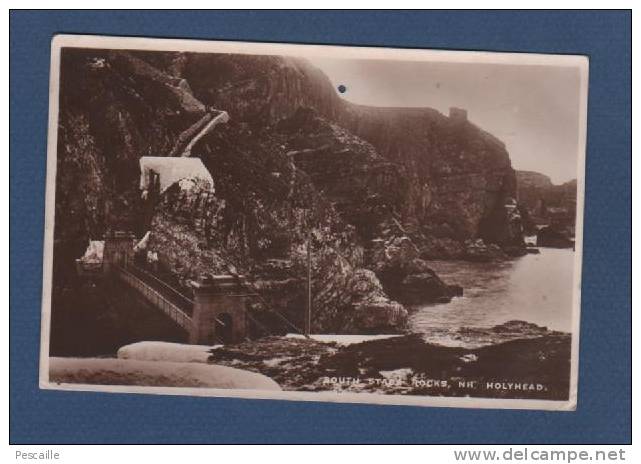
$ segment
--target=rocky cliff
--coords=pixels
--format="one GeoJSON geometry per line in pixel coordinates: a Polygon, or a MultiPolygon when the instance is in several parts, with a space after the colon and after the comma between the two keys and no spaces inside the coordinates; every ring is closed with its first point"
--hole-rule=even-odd
{"type": "Polygon", "coordinates": [[[553,184],[549,177],[541,173],[530,171],[517,171],[518,193],[520,208],[527,216],[524,222],[526,232],[535,233],[538,226],[551,226],[559,231],[573,235],[575,223],[577,194],[577,183],[575,179],[561,184],[553,184]]]}
{"type": "MultiPolygon", "coordinates": [[[[179,66],[165,63],[166,68],[186,79],[197,97],[208,105],[226,109],[232,117],[243,124],[264,127],[289,118],[294,119],[301,136],[298,142],[312,156],[315,150],[320,150],[315,163],[317,169],[327,169],[342,173],[341,178],[361,179],[347,176],[338,166],[330,166],[338,157],[330,158],[321,152],[327,149],[328,138],[310,136],[313,132],[294,116],[302,107],[372,145],[380,159],[388,162],[386,167],[367,167],[378,174],[369,178],[367,183],[385,193],[391,186],[395,191],[394,213],[420,235],[451,237],[460,240],[479,238],[500,244],[518,242],[518,238],[509,234],[506,220],[502,220],[506,198],[516,198],[516,177],[504,144],[462,117],[449,117],[429,108],[376,108],[352,104],[340,98],[325,75],[302,59],[264,56],[218,55],[189,55],[180,55],[179,66]]],[[[314,180],[338,182],[327,172],[316,176],[314,180]]],[[[361,197],[343,196],[342,201],[360,203],[361,197]]]]}
{"type": "Polygon", "coordinates": [[[59,255],[73,255],[86,239],[99,236],[108,229],[152,230],[150,245],[164,254],[164,268],[181,284],[203,272],[219,272],[232,267],[250,274],[271,305],[299,314],[303,299],[304,256],[310,235],[314,252],[316,327],[329,331],[375,331],[403,326],[407,311],[389,297],[408,302],[446,300],[461,290],[444,284],[422,258],[465,255],[473,238],[483,246],[520,247],[522,242],[518,210],[506,207],[516,196],[516,177],[503,143],[454,112],[450,117],[428,108],[374,108],[350,104],[338,97],[326,75],[302,59],[269,56],[197,54],[67,49],[63,51],[59,124],[57,200],[55,236],[59,255]],[[167,192],[150,224],[141,210],[138,187],[140,156],[177,154],[198,131],[210,121],[213,108],[229,113],[231,121],[203,136],[190,151],[201,158],[215,181],[215,196],[205,209],[212,225],[205,232],[189,221],[186,209],[194,205],[188,196],[167,192]]]}
{"type": "Polygon", "coordinates": [[[576,202],[576,194],[577,184],[575,179],[561,184],[553,184],[549,177],[541,173],[530,171],[522,171],[518,170],[516,174],[518,185],[518,191],[519,201],[526,205],[529,209],[535,209],[543,201],[549,206],[555,206],[560,207],[569,202],[576,202]]]}

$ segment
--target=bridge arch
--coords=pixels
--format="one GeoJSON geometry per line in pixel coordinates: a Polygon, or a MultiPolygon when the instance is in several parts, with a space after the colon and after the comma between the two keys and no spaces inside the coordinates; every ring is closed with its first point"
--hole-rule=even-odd
{"type": "Polygon", "coordinates": [[[207,276],[207,277],[193,284],[195,300],[194,299],[193,324],[189,339],[194,344],[223,343],[240,343],[246,339],[246,307],[247,291],[244,287],[242,276],[223,275],[207,276]]]}

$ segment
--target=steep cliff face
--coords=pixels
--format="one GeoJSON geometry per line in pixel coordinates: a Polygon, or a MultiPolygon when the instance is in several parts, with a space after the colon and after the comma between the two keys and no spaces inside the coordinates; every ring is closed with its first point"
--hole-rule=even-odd
{"type": "Polygon", "coordinates": [[[186,80],[195,97],[202,103],[227,110],[234,120],[266,126],[293,115],[300,107],[314,108],[323,115],[333,119],[342,111],[342,102],[334,90],[328,78],[318,69],[309,65],[305,59],[279,56],[184,53],[165,53],[145,52],[135,51],[135,56],[151,64],[163,72],[186,80]]]}
{"type": "Polygon", "coordinates": [[[169,151],[177,136],[205,113],[205,106],[193,97],[186,82],[161,72],[146,62],[128,53],[96,50],[66,50],[62,52],[57,173],[59,177],[56,187],[56,239],[61,242],[81,240],[102,235],[107,227],[140,230],[135,209],[138,194],[137,187],[139,181],[138,160],[143,155],[164,155],[169,151]]]}
{"type": "MultiPolygon", "coordinates": [[[[514,239],[501,219],[506,198],[516,197],[516,179],[506,150],[501,142],[464,119],[450,118],[430,109],[414,108],[376,108],[353,105],[339,98],[325,75],[301,59],[267,56],[75,51],[63,54],[60,126],[70,132],[75,120],[84,120],[89,134],[77,136],[85,140],[92,139],[98,152],[94,158],[104,163],[106,184],[114,196],[131,189],[137,173],[132,164],[142,155],[171,153],[180,135],[200,120],[208,107],[226,109],[236,127],[225,137],[205,138],[198,147],[203,155],[236,143],[232,136],[240,133],[249,138],[266,129],[274,136],[284,132],[289,141],[287,149],[296,151],[293,161],[304,164],[318,187],[340,203],[360,203],[363,199],[378,203],[377,194],[385,193],[384,206],[416,234],[415,241],[422,235],[453,238],[460,241],[478,237],[501,244],[514,239]],[[335,146],[349,137],[363,146],[349,155],[357,158],[358,168],[342,155],[348,148],[335,146]],[[326,120],[325,126],[314,124],[314,117],[326,120]],[[302,107],[315,116],[301,117],[302,107]]],[[[373,233],[370,225],[364,232],[373,233]]]]}
{"type": "Polygon", "coordinates": [[[108,229],[128,229],[140,234],[152,228],[151,247],[163,254],[164,271],[181,286],[205,272],[225,272],[230,266],[251,275],[271,305],[298,316],[304,303],[305,252],[310,234],[312,242],[316,328],[331,331],[377,331],[403,326],[407,311],[389,297],[445,301],[461,290],[445,285],[420,256],[439,256],[440,250],[465,249],[464,241],[473,238],[508,246],[519,245],[522,239],[513,209],[505,207],[516,194],[516,180],[504,144],[459,116],[447,117],[432,109],[376,108],[353,105],[339,98],[327,77],[304,60],[271,56],[190,54],[130,51],[65,50],[63,54],[59,129],[56,238],[62,249],[100,236],[108,229]],[[199,156],[214,178],[215,194],[206,210],[213,224],[206,232],[190,221],[194,202],[169,190],[150,223],[141,208],[138,189],[140,156],[178,155],[190,139],[213,119],[213,108],[230,113],[231,121],[203,136],[191,149],[192,156],[199,156]]]}
{"type": "Polygon", "coordinates": [[[399,165],[404,179],[408,181],[403,206],[403,220],[408,223],[418,222],[421,231],[429,235],[450,237],[459,240],[475,237],[480,237],[493,242],[503,243],[503,224],[499,221],[487,221],[502,210],[506,199],[515,196],[516,183],[508,154],[502,142],[465,120],[449,118],[432,109],[398,108],[372,108],[346,104],[346,111],[341,121],[355,133],[371,143],[383,156],[399,165]]]}
{"type": "Polygon", "coordinates": [[[307,108],[317,115],[370,144],[378,166],[369,166],[365,179],[348,175],[353,168],[335,164],[341,155],[334,150],[334,157],[321,156],[327,149],[327,140],[322,137],[300,137],[299,150],[308,150],[297,157],[315,172],[312,176],[322,190],[337,192],[339,183],[343,182],[344,194],[340,201],[353,202],[353,191],[344,179],[365,183],[381,192],[393,191],[394,199],[386,204],[396,213],[397,218],[414,232],[414,240],[420,241],[421,235],[453,238],[460,241],[471,238],[481,238],[485,241],[512,245],[520,240],[511,232],[504,208],[507,199],[516,197],[516,179],[504,144],[463,118],[446,116],[430,108],[378,108],[355,105],[340,98],[325,75],[304,60],[290,58],[258,56],[186,54],[182,59],[179,74],[188,80],[195,95],[208,105],[224,108],[244,127],[263,127],[275,124],[274,132],[279,132],[287,125],[276,125],[281,121],[289,119],[303,127],[305,122],[297,120],[301,108],[307,108]]]}
{"type": "MultiPolygon", "coordinates": [[[[148,61],[160,69],[187,82],[195,97],[206,105],[226,110],[239,125],[252,130],[277,125],[281,120],[293,119],[303,107],[369,143],[379,158],[389,163],[386,168],[380,167],[378,176],[367,176],[368,185],[379,184],[384,192],[394,183],[396,216],[417,234],[413,239],[419,241],[422,234],[432,237],[446,237],[461,241],[471,238],[481,238],[488,242],[513,245],[519,238],[513,236],[503,207],[507,199],[516,197],[516,179],[504,143],[475,126],[459,113],[450,118],[430,108],[376,108],[352,104],[340,98],[327,77],[303,59],[271,56],[196,54],[160,54],[136,52],[136,56],[148,61]]],[[[307,159],[316,151],[326,149],[327,140],[320,137],[301,138],[303,149],[309,149],[307,159]]],[[[314,163],[319,170],[342,172],[341,166],[325,167],[336,161],[336,157],[326,157],[314,163]]],[[[331,176],[324,177],[333,183],[327,190],[336,190],[337,180],[331,176]]],[[[343,200],[349,202],[352,197],[346,191],[343,200]]],[[[275,126],[272,131],[279,132],[283,126],[275,126]]]]}

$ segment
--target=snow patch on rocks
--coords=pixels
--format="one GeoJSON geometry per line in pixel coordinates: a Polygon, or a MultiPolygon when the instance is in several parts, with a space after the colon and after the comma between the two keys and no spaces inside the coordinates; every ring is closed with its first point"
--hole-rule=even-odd
{"type": "MultiPolygon", "coordinates": [[[[372,335],[350,335],[328,334],[313,334],[309,336],[313,340],[324,343],[335,343],[344,346],[376,340],[380,340],[402,336],[398,334],[372,335]]],[[[305,339],[303,335],[290,333],[285,336],[288,338],[305,339]]]]}
{"type": "Polygon", "coordinates": [[[267,376],[231,367],[197,363],[187,363],[160,361],[145,361],[126,359],[104,358],[60,358],[52,357],[49,363],[49,378],[51,383],[63,383],[117,385],[153,386],[172,387],[190,387],[224,389],[281,390],[280,386],[267,376]]]}
{"type": "Polygon", "coordinates": [[[81,262],[86,263],[103,263],[104,245],[104,241],[96,240],[90,240],[89,244],[84,254],[80,259],[81,262]]]}
{"type": "Polygon", "coordinates": [[[409,368],[399,368],[399,369],[387,371],[379,371],[379,374],[383,377],[387,379],[403,379],[407,378],[413,374],[413,370],[409,368]]]}
{"type": "Polygon", "coordinates": [[[210,351],[221,347],[223,345],[216,345],[212,346],[204,345],[190,345],[177,343],[150,341],[143,341],[123,346],[118,351],[116,356],[120,359],[131,359],[145,361],[162,361],[192,363],[207,363],[211,354],[210,351]]]}
{"type": "Polygon", "coordinates": [[[291,357],[283,357],[279,358],[275,358],[263,361],[263,364],[268,367],[275,367],[279,365],[284,362],[291,361],[289,360],[294,359],[291,357]]]}

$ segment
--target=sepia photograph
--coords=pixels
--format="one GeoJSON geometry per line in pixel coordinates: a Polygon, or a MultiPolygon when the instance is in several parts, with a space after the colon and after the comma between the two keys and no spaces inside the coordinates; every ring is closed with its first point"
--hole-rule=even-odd
{"type": "Polygon", "coordinates": [[[577,401],[584,177],[588,88],[588,59],[581,56],[59,35],[53,38],[50,77],[40,388],[48,389],[452,407],[575,410],[577,401]]]}

